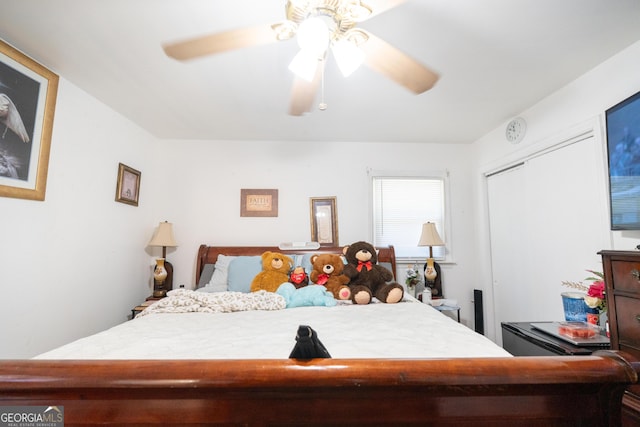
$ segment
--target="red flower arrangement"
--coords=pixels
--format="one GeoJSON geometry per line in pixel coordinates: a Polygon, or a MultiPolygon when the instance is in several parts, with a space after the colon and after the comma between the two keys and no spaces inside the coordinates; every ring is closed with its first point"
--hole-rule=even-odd
{"type": "Polygon", "coordinates": [[[597,309],[600,314],[607,311],[604,277],[603,273],[591,270],[585,270],[594,275],[583,280],[592,282],[588,285],[586,285],[581,282],[575,282],[563,281],[562,285],[581,290],[587,293],[584,300],[588,307],[597,309]]]}

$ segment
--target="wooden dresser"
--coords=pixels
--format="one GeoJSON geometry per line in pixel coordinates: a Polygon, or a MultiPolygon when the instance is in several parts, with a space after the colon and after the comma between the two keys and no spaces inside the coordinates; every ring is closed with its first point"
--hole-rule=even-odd
{"type": "MultiPolygon", "coordinates": [[[[640,361],[640,251],[605,251],[600,252],[602,257],[606,286],[606,290],[611,341],[611,348],[629,353],[640,361]]],[[[624,426],[640,425],[640,385],[636,384],[628,388],[623,399],[623,410],[622,417],[624,426]]]]}

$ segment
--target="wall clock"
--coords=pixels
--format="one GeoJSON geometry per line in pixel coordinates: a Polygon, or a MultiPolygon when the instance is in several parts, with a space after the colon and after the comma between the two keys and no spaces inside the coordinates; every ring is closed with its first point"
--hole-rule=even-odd
{"type": "Polygon", "coordinates": [[[526,131],[526,122],[522,117],[518,117],[508,122],[505,132],[506,138],[510,143],[515,144],[521,142],[525,135],[526,131]]]}

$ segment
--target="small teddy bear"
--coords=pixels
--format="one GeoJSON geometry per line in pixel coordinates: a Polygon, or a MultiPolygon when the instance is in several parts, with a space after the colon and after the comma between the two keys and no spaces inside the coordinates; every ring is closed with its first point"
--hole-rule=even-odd
{"type": "Polygon", "coordinates": [[[327,290],[331,292],[337,300],[348,300],[351,296],[351,291],[347,285],[350,281],[349,277],[343,274],[344,267],[344,263],[341,256],[334,254],[321,254],[319,255],[313,255],[310,260],[313,267],[310,276],[311,281],[316,284],[325,286],[327,290]]]}
{"type": "Polygon", "coordinates": [[[344,274],[350,278],[351,299],[354,304],[369,304],[374,296],[383,303],[396,303],[402,300],[404,294],[404,290],[402,286],[396,282],[391,282],[393,279],[393,273],[384,267],[377,264],[377,253],[373,245],[363,241],[359,241],[343,249],[348,264],[344,268],[344,274]]]}
{"type": "Polygon", "coordinates": [[[275,292],[282,283],[288,282],[289,278],[289,272],[293,265],[293,260],[288,256],[275,252],[266,251],[262,255],[262,271],[256,275],[252,281],[250,290],[253,292],[264,290],[270,292],[275,292]]]}
{"type": "Polygon", "coordinates": [[[303,267],[297,265],[291,272],[289,276],[289,282],[293,284],[296,289],[307,286],[309,283],[309,277],[306,273],[303,267]]]}

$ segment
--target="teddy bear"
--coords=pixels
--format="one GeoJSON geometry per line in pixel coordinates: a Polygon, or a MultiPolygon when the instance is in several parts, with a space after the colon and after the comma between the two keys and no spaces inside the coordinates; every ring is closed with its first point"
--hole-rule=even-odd
{"type": "Polygon", "coordinates": [[[287,256],[276,252],[266,251],[261,255],[262,261],[262,271],[253,278],[250,289],[253,292],[263,290],[270,292],[275,292],[281,284],[289,281],[289,272],[293,266],[293,260],[287,256]]]}
{"type": "Polygon", "coordinates": [[[287,282],[280,285],[275,293],[285,298],[286,304],[286,308],[290,308],[308,306],[335,306],[337,303],[332,293],[327,290],[323,285],[310,285],[296,289],[294,284],[287,282]]]}
{"type": "Polygon", "coordinates": [[[310,274],[311,281],[316,284],[325,286],[327,290],[331,292],[337,300],[348,300],[351,296],[351,291],[347,285],[350,281],[349,277],[343,274],[344,267],[344,263],[341,256],[336,254],[320,254],[318,255],[313,255],[310,260],[313,268],[310,274]]]}
{"type": "Polygon", "coordinates": [[[359,241],[343,248],[347,263],[344,268],[344,274],[350,278],[349,286],[351,291],[351,299],[354,304],[369,304],[374,296],[380,301],[386,303],[396,303],[402,300],[404,294],[404,290],[402,286],[396,282],[392,282],[393,278],[393,273],[383,266],[377,264],[378,257],[377,252],[372,244],[363,241],[359,241]]]}
{"type": "Polygon", "coordinates": [[[294,285],[296,289],[307,286],[309,283],[309,277],[306,273],[303,267],[297,266],[290,272],[288,281],[294,285]]]}

